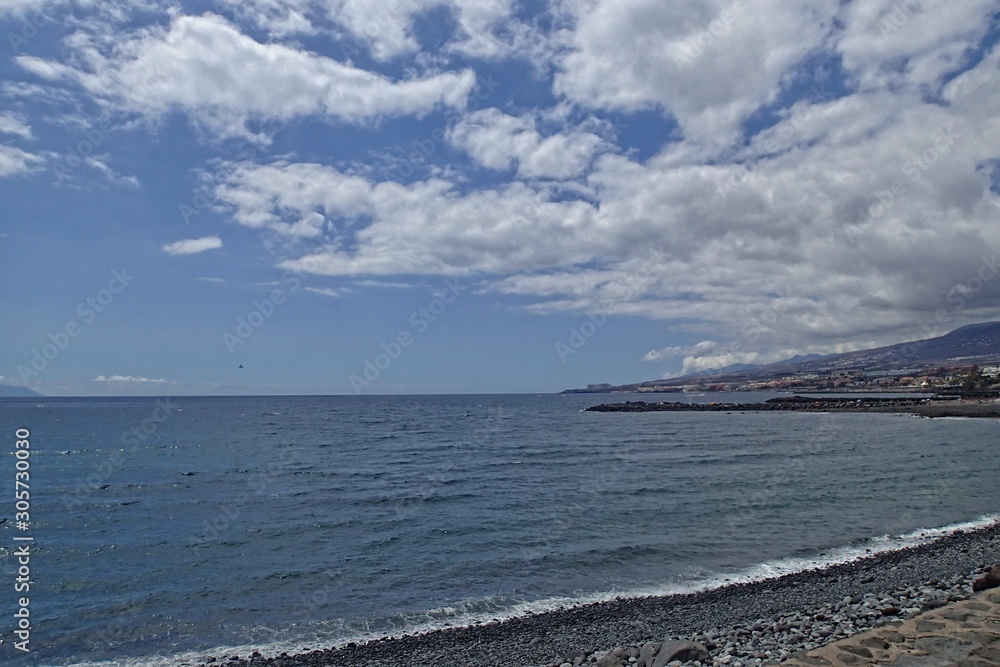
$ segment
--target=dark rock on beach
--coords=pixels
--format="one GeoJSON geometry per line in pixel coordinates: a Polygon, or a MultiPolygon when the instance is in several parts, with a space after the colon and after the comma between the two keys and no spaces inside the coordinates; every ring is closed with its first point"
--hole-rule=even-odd
{"type": "Polygon", "coordinates": [[[990,568],[984,576],[977,579],[973,582],[972,587],[975,592],[986,590],[992,588],[1000,587],[1000,565],[995,565],[990,568]]]}

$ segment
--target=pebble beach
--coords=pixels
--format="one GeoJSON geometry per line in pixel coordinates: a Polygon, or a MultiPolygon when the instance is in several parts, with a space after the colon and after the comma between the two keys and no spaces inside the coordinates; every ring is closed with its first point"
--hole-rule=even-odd
{"type": "Polygon", "coordinates": [[[518,617],[500,622],[438,630],[420,635],[386,638],[294,655],[230,655],[201,664],[232,667],[329,667],[345,665],[383,666],[560,667],[637,665],[641,667],[721,666],[738,667],[777,664],[801,653],[971,597],[973,581],[1000,559],[1000,526],[995,523],[981,528],[959,531],[911,547],[874,554],[820,569],[808,570],[773,579],[729,585],[694,593],[658,597],[626,598],[518,617]]]}

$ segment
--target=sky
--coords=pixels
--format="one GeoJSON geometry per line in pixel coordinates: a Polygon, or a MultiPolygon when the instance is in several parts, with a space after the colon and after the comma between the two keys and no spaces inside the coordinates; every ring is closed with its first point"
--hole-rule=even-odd
{"type": "Polygon", "coordinates": [[[291,394],[551,392],[592,383],[639,382],[738,363],[767,363],[800,354],[839,352],[939,335],[965,324],[1000,319],[1000,55],[997,0],[523,0],[137,0],[3,0],[0,11],[0,382],[54,395],[291,394]]]}

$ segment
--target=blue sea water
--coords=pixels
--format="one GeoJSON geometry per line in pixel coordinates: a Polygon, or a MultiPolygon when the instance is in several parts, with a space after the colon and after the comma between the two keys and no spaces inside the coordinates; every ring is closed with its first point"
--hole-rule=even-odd
{"type": "Polygon", "coordinates": [[[624,595],[681,591],[767,576],[912,543],[960,525],[989,524],[1000,510],[998,419],[930,419],[883,414],[729,413],[587,413],[581,409],[610,398],[598,395],[0,399],[0,452],[13,453],[16,428],[31,430],[31,530],[18,532],[14,517],[14,455],[0,460],[0,557],[0,654],[21,664],[175,665],[186,659],[250,651],[287,652],[482,620],[624,595]],[[31,653],[13,649],[16,610],[14,536],[31,534],[31,653]]]}

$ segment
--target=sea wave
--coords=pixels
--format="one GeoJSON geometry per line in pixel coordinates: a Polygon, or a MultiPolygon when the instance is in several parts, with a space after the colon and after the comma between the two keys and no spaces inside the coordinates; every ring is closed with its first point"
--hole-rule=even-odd
{"type": "MultiPolygon", "coordinates": [[[[874,536],[858,544],[840,547],[807,557],[789,557],[768,561],[729,572],[717,572],[682,582],[674,581],[657,586],[596,592],[572,596],[560,596],[528,601],[499,597],[469,599],[418,613],[361,622],[330,621],[311,624],[308,633],[286,641],[250,643],[241,645],[221,646],[206,650],[181,652],[175,654],[72,663],[69,667],[176,667],[182,664],[201,663],[213,658],[219,660],[234,655],[247,656],[257,651],[265,657],[276,657],[283,653],[298,654],[343,645],[406,635],[417,635],[443,629],[478,625],[618,599],[698,593],[736,584],[754,583],[783,576],[852,562],[862,558],[922,545],[955,533],[970,532],[1000,524],[1000,514],[990,514],[975,519],[932,528],[922,528],[904,534],[874,536]]],[[[250,633],[259,636],[279,634],[275,629],[259,628],[250,633]]]]}

